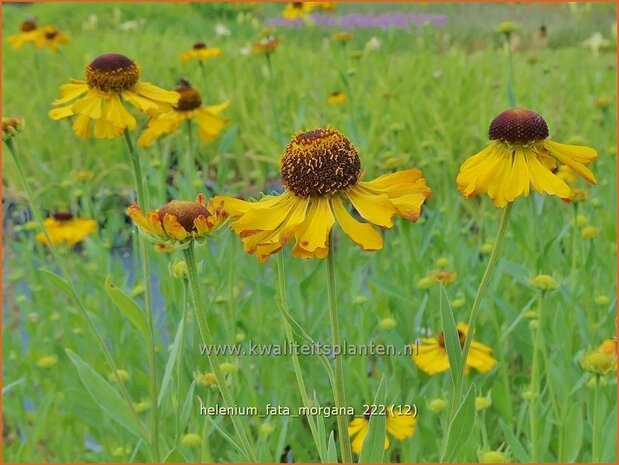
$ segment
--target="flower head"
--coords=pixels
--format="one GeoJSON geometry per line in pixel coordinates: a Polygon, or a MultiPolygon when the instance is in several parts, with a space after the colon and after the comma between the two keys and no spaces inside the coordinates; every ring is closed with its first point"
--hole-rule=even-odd
{"type": "Polygon", "coordinates": [[[282,13],[283,18],[290,21],[294,21],[306,18],[317,6],[315,2],[291,2],[287,3],[282,13]]]}
{"type": "MultiPolygon", "coordinates": [[[[416,419],[412,412],[402,412],[392,411],[391,405],[387,409],[385,423],[386,421],[386,433],[384,445],[385,450],[389,449],[390,443],[389,435],[395,439],[402,440],[413,436],[415,431],[416,419]]],[[[369,429],[369,420],[366,418],[357,417],[350,422],[348,428],[348,434],[352,440],[352,451],[356,454],[360,454],[369,429]]]]}
{"type": "Polygon", "coordinates": [[[68,43],[69,41],[68,37],[62,32],[56,28],[52,26],[45,26],[40,28],[36,38],[34,42],[38,48],[43,48],[47,47],[52,53],[56,53],[59,46],[60,45],[68,43]]]}
{"type": "MultiPolygon", "coordinates": [[[[44,220],[43,224],[53,245],[65,243],[72,246],[80,242],[97,230],[97,222],[91,219],[74,217],[71,212],[60,211],[56,213],[51,217],[44,220]]],[[[36,235],[36,240],[44,244],[48,244],[44,233],[41,232],[36,235]]]]}
{"type": "Polygon", "coordinates": [[[185,249],[192,240],[203,244],[207,237],[221,222],[219,218],[213,215],[206,207],[206,200],[203,194],[198,194],[195,201],[186,201],[172,200],[159,209],[150,211],[145,215],[138,205],[133,205],[128,208],[128,213],[141,232],[161,250],[172,249],[185,249]]]}
{"type": "Polygon", "coordinates": [[[589,182],[595,184],[596,180],[592,172],[585,166],[597,157],[597,152],[590,147],[561,144],[548,139],[549,131],[546,122],[539,114],[524,108],[514,108],[500,114],[490,123],[489,134],[490,144],[480,152],[466,160],[461,167],[457,179],[458,190],[467,198],[472,198],[483,192],[487,193],[498,207],[504,207],[521,195],[529,196],[531,186],[535,192],[556,195],[568,203],[574,196],[574,190],[556,173],[562,165],[567,165],[577,174],[589,182]]]}
{"type": "Polygon", "coordinates": [[[211,58],[220,57],[222,53],[221,49],[217,47],[209,47],[203,42],[198,42],[193,45],[191,49],[182,53],[180,56],[181,61],[185,61],[196,60],[203,61],[211,58]]]}
{"type": "Polygon", "coordinates": [[[497,33],[502,34],[509,35],[517,31],[520,27],[518,24],[511,21],[503,21],[497,26],[496,31],[497,33]]]}
{"type": "Polygon", "coordinates": [[[2,135],[3,141],[10,139],[15,136],[21,132],[24,126],[24,122],[23,118],[17,117],[7,117],[9,118],[2,117],[2,135]]]}
{"type": "Polygon", "coordinates": [[[189,120],[195,121],[198,127],[198,133],[200,140],[206,143],[216,140],[228,121],[219,114],[231,104],[230,100],[211,106],[203,105],[200,93],[185,79],[180,79],[176,90],[180,96],[175,106],[168,111],[153,116],[149,122],[147,127],[140,136],[137,142],[140,147],[149,147],[154,140],[165,134],[173,133],[183,122],[189,120]]]}
{"type": "Polygon", "coordinates": [[[336,32],[332,34],[332,40],[335,42],[345,43],[349,42],[352,38],[352,33],[351,33],[347,31],[336,31],[336,32]]]}
{"type": "Polygon", "coordinates": [[[328,105],[338,105],[344,103],[347,99],[347,95],[339,91],[335,91],[330,94],[330,95],[327,100],[328,105]]]}
{"type": "Polygon", "coordinates": [[[86,67],[85,81],[72,79],[70,83],[60,86],[62,98],[55,100],[53,105],[58,107],[49,111],[50,118],[57,120],[76,115],[72,130],[81,138],[90,138],[90,120],[95,121],[94,134],[96,138],[113,138],[122,134],[125,129],[134,130],[137,125],[135,117],[124,107],[123,100],[130,103],[141,111],[152,115],[168,111],[180,99],[177,92],[164,90],[152,84],[140,81],[140,68],[135,62],[123,55],[117,54],[106,54],[98,57],[86,67]]]}
{"type": "Polygon", "coordinates": [[[588,350],[580,359],[580,364],[583,370],[596,374],[605,374],[616,369],[617,357],[616,353],[610,352],[604,346],[595,350],[588,350]]]}
{"type": "Polygon", "coordinates": [[[337,222],[348,236],[364,250],[373,251],[381,249],[383,244],[382,235],[369,224],[360,222],[352,216],[342,201],[347,198],[360,216],[369,222],[382,228],[390,228],[393,224],[392,217],[398,215],[415,222],[419,217],[423,203],[432,195],[419,169],[411,169],[381,176],[373,181],[363,182],[360,159],[357,150],[349,140],[333,127],[297,133],[286,147],[280,161],[282,179],[286,190],[282,195],[267,196],[255,203],[228,197],[215,197],[211,202],[212,210],[233,218],[231,227],[242,239],[247,252],[255,254],[259,261],[263,262],[295,238],[296,244],[292,252],[294,256],[305,258],[325,258],[329,251],[328,239],[333,225],[337,222]]]}
{"type": "MultiPolygon", "coordinates": [[[[449,370],[449,361],[446,348],[444,335],[441,331],[437,337],[427,338],[421,338],[418,354],[412,356],[414,363],[423,371],[430,375],[432,375],[449,370]]],[[[497,362],[492,356],[492,349],[474,340],[471,344],[469,353],[466,362],[465,373],[474,368],[480,372],[484,373],[492,369],[497,362]]],[[[460,322],[457,326],[460,345],[464,346],[465,339],[468,331],[468,325],[460,322]]]]}
{"type": "Polygon", "coordinates": [[[271,36],[265,36],[259,42],[252,43],[251,47],[253,54],[273,54],[281,43],[281,39],[271,36]]]}
{"type": "Polygon", "coordinates": [[[532,278],[530,282],[532,286],[543,291],[556,289],[559,287],[559,283],[551,276],[546,274],[541,274],[532,278]]]}
{"type": "Polygon", "coordinates": [[[24,44],[29,43],[35,43],[40,33],[34,18],[28,18],[22,22],[20,28],[20,32],[16,34],[10,36],[9,35],[7,39],[10,45],[15,49],[21,48],[24,44]]]}

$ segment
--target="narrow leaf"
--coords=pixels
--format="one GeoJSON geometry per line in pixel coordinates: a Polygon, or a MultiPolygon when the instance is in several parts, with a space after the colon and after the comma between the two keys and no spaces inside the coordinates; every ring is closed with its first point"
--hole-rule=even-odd
{"type": "MultiPolygon", "coordinates": [[[[380,463],[383,461],[386,430],[386,415],[372,415],[369,421],[369,425],[367,434],[364,440],[358,463],[380,463]]],[[[374,400],[374,405],[385,405],[385,385],[383,376],[379,384],[374,400]]]]}
{"type": "Polygon", "coordinates": [[[448,432],[447,444],[440,462],[453,462],[457,457],[462,448],[468,441],[472,433],[476,415],[475,406],[475,392],[474,385],[471,385],[450,426],[448,432]]]}
{"type": "Polygon", "coordinates": [[[148,338],[148,325],[144,313],[136,303],[120,289],[113,284],[111,275],[107,275],[104,286],[107,293],[116,306],[121,312],[138,330],[147,340],[148,338]]]}
{"type": "Polygon", "coordinates": [[[71,298],[75,298],[75,295],[70,285],[66,280],[54,273],[45,269],[38,269],[55,287],[66,295],[71,298]]]}
{"type": "Polygon", "coordinates": [[[449,372],[453,385],[457,386],[457,379],[460,375],[462,371],[462,351],[458,332],[455,320],[443,285],[440,285],[440,291],[439,310],[440,310],[443,332],[450,368],[449,372]]]}

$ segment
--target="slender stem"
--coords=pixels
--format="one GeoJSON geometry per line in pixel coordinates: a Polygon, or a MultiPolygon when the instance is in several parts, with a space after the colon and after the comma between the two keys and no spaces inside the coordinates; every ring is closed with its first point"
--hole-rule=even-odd
{"type": "MultiPolygon", "coordinates": [[[[287,297],[283,252],[277,253],[277,265],[279,296],[279,308],[283,318],[286,335],[288,343],[292,346],[295,342],[290,324],[284,314],[289,312],[287,297]]],[[[310,407],[311,405],[308,396],[300,365],[298,354],[295,350],[291,350],[291,357],[297,384],[304,407],[310,407]]],[[[307,419],[314,441],[320,454],[322,454],[322,450],[320,446],[320,439],[313,416],[308,416],[307,419]]],[[[320,456],[322,461],[327,461],[327,458],[320,456]]]]}
{"type": "Polygon", "coordinates": [[[506,38],[508,53],[508,58],[509,62],[508,69],[509,74],[508,76],[507,91],[507,95],[508,101],[511,107],[516,107],[516,101],[514,93],[514,88],[513,57],[510,37],[512,36],[507,33],[506,38]]]}
{"type": "Polygon", "coordinates": [[[537,407],[537,402],[540,396],[540,383],[539,354],[541,350],[542,338],[541,324],[542,318],[542,311],[544,292],[542,291],[540,295],[537,313],[537,327],[535,330],[535,337],[533,347],[533,357],[531,371],[531,376],[529,412],[530,433],[531,447],[531,462],[537,462],[538,456],[538,437],[537,424],[539,413],[537,407]]]}
{"type": "Polygon", "coordinates": [[[269,71],[268,94],[275,126],[276,131],[276,135],[278,143],[284,144],[283,135],[281,128],[279,116],[275,103],[274,94],[274,86],[272,61],[270,52],[265,54],[266,57],[269,71]]]}
{"type": "Polygon", "coordinates": [[[192,184],[194,178],[193,174],[195,170],[193,135],[192,124],[191,119],[186,119],[186,128],[188,140],[188,149],[183,160],[183,179],[181,183],[184,187],[182,194],[185,197],[189,197],[189,193],[193,191],[192,184]]]}
{"type": "Polygon", "coordinates": [[[593,416],[593,424],[592,447],[592,463],[600,463],[600,452],[599,447],[600,441],[601,427],[600,422],[601,418],[599,410],[600,394],[600,375],[596,373],[595,378],[596,382],[594,395],[593,416]]]}
{"type": "MultiPolygon", "coordinates": [[[[97,344],[101,350],[112,373],[116,373],[118,368],[102,336],[99,332],[94,322],[90,316],[82,299],[79,295],[73,281],[72,275],[68,270],[63,260],[56,249],[43,222],[42,217],[34,201],[34,195],[25,175],[24,169],[11,138],[5,141],[5,142],[11,154],[17,169],[18,175],[24,188],[34,217],[39,228],[43,233],[52,256],[63,277],[68,284],[71,290],[72,296],[75,301],[80,312],[94,336],[97,344]]],[[[142,420],[135,411],[131,399],[124,383],[120,377],[116,377],[117,383],[119,387],[120,393],[132,414],[136,423],[140,425],[141,431],[144,437],[147,437],[147,432],[142,420]]]]}
{"type": "MultiPolygon", "coordinates": [[[[334,354],[335,364],[335,376],[333,390],[335,405],[338,409],[346,406],[344,376],[342,360],[342,356],[338,349],[341,348],[341,338],[338,320],[336,290],[335,285],[335,275],[334,252],[332,235],[329,235],[329,252],[327,256],[327,283],[329,315],[333,346],[338,351],[334,354]]],[[[348,435],[347,420],[345,416],[341,415],[337,415],[338,433],[343,463],[352,463],[352,455],[350,439],[348,435]]]]}
{"type": "Polygon", "coordinates": [[[571,247],[571,258],[570,281],[570,290],[574,290],[576,282],[576,277],[578,249],[578,227],[577,223],[578,213],[578,203],[574,201],[572,210],[573,214],[572,222],[571,247]]]}
{"type": "MultiPolygon", "coordinates": [[[[150,381],[151,413],[151,440],[154,460],[159,461],[160,454],[159,447],[159,426],[158,385],[155,328],[155,320],[152,302],[150,263],[148,252],[148,246],[144,237],[140,236],[138,240],[139,248],[139,253],[141,258],[145,292],[144,296],[148,328],[148,336],[147,345],[150,369],[151,373],[150,381]]],[[[148,206],[143,183],[143,178],[139,156],[131,139],[129,132],[126,128],[124,133],[131,161],[133,165],[137,198],[137,203],[144,211],[148,210],[148,206]]]]}
{"type": "Polygon", "coordinates": [[[491,278],[496,265],[504,238],[513,203],[508,203],[504,210],[500,222],[495,242],[485,271],[482,277],[472,308],[468,324],[468,328],[462,353],[462,370],[456,378],[456,385],[454,391],[454,395],[452,399],[449,425],[450,424],[461,401],[466,363],[474,333],[476,324],[479,314],[481,301],[491,278]]]}
{"type": "Polygon", "coordinates": [[[183,368],[183,359],[185,340],[187,321],[188,294],[189,292],[187,279],[183,278],[183,286],[181,307],[183,316],[182,317],[182,322],[179,346],[179,352],[177,364],[177,392],[176,396],[177,400],[176,411],[176,439],[175,443],[178,445],[181,436],[180,425],[181,397],[181,383],[183,368]]]}
{"type": "MultiPolygon", "coordinates": [[[[206,315],[207,313],[202,299],[197,270],[193,240],[184,251],[185,259],[187,263],[188,275],[195,316],[203,343],[208,346],[213,346],[214,342],[208,323],[206,315]]],[[[224,401],[227,406],[231,407],[235,405],[231,394],[226,383],[224,375],[221,370],[219,358],[212,350],[206,354],[212,368],[221,394],[224,401]]],[[[249,438],[238,416],[231,415],[230,417],[245,453],[248,459],[253,462],[257,462],[257,458],[249,438]]]]}

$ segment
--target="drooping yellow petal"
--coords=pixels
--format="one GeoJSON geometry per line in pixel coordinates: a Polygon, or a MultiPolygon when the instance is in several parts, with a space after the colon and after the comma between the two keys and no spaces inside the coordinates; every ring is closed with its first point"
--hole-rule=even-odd
{"type": "Polygon", "coordinates": [[[199,129],[198,133],[201,140],[206,143],[215,140],[225,126],[228,120],[208,111],[206,108],[201,108],[195,111],[195,119],[199,129]]]}
{"type": "Polygon", "coordinates": [[[472,341],[466,364],[467,368],[474,368],[481,373],[487,372],[493,368],[498,361],[492,357],[492,349],[476,341],[472,341]]]}
{"type": "Polygon", "coordinates": [[[126,90],[121,93],[122,97],[141,111],[148,114],[155,113],[160,113],[160,105],[150,99],[145,97],[130,89],[131,90],[126,90]]]}
{"type": "Polygon", "coordinates": [[[137,142],[139,147],[147,147],[151,145],[154,140],[165,134],[169,134],[175,131],[185,119],[177,112],[172,110],[169,112],[154,116],[149,122],[147,127],[139,137],[137,142]]]}
{"type": "Polygon", "coordinates": [[[108,102],[108,106],[107,119],[116,126],[120,128],[127,128],[134,131],[137,125],[135,117],[129,112],[127,110],[122,103],[118,94],[112,94],[108,102]]]}
{"type": "Polygon", "coordinates": [[[97,93],[93,91],[89,91],[86,96],[76,101],[73,105],[73,109],[74,113],[79,114],[86,115],[92,119],[98,119],[101,117],[102,107],[102,99],[97,93]]]}
{"type": "Polygon", "coordinates": [[[523,194],[528,197],[530,189],[530,181],[528,167],[526,160],[526,156],[521,148],[516,148],[514,155],[513,164],[504,189],[504,198],[506,202],[512,202],[519,196],[523,194]]]}
{"type": "Polygon", "coordinates": [[[287,196],[278,196],[279,201],[270,207],[267,214],[261,209],[251,209],[241,216],[238,220],[231,224],[231,228],[241,237],[250,235],[254,232],[261,231],[274,230],[285,220],[289,213],[296,204],[294,194],[287,196]]]}
{"type": "Polygon", "coordinates": [[[73,123],[72,127],[77,136],[87,140],[90,136],[90,118],[86,115],[78,115],[75,119],[73,123]]]}
{"type": "Polygon", "coordinates": [[[589,147],[563,144],[548,140],[543,143],[547,151],[561,163],[570,167],[574,171],[590,183],[596,184],[596,179],[592,172],[584,165],[591,162],[597,158],[597,152],[593,149],[589,147]]]}
{"type": "Polygon", "coordinates": [[[386,417],[386,431],[396,439],[403,440],[413,436],[415,429],[416,419],[411,412],[399,414],[397,412],[393,415],[389,414],[386,417]]]}
{"type": "Polygon", "coordinates": [[[166,234],[172,238],[181,241],[186,239],[189,234],[178,221],[174,216],[168,213],[164,215],[163,222],[163,228],[166,234]]]}
{"type": "Polygon", "coordinates": [[[567,200],[571,199],[572,191],[570,187],[560,178],[549,170],[534,156],[528,156],[527,161],[531,182],[536,192],[540,193],[544,192],[552,195],[556,195],[562,199],[567,200]]]}
{"type": "Polygon", "coordinates": [[[58,120],[74,115],[73,108],[73,104],[70,104],[63,107],[56,108],[52,109],[48,112],[48,116],[53,120],[58,120]]]}
{"type": "Polygon", "coordinates": [[[147,98],[160,103],[166,103],[172,105],[177,104],[180,97],[179,93],[175,91],[169,91],[147,82],[139,82],[134,85],[132,89],[139,94],[147,98]]]}
{"type": "Polygon", "coordinates": [[[419,369],[430,375],[432,375],[449,370],[449,362],[446,350],[438,344],[437,338],[422,338],[418,347],[418,353],[414,353],[412,356],[413,361],[419,369]]]}
{"type": "Polygon", "coordinates": [[[355,208],[363,218],[378,226],[389,228],[393,225],[392,218],[396,212],[396,208],[385,194],[376,195],[366,190],[358,185],[355,185],[345,191],[345,193],[355,208]]]}
{"type": "Polygon", "coordinates": [[[487,192],[489,196],[494,202],[497,207],[502,208],[506,206],[507,202],[505,198],[504,191],[507,186],[506,185],[512,169],[512,154],[508,153],[504,153],[499,156],[500,160],[495,167],[495,173],[488,184],[487,192]]]}
{"type": "Polygon", "coordinates": [[[88,85],[83,81],[72,80],[71,83],[61,85],[60,89],[62,97],[53,101],[53,105],[60,105],[65,104],[77,98],[89,90],[88,85]]]}
{"type": "Polygon", "coordinates": [[[364,250],[369,251],[380,250],[383,246],[383,240],[381,234],[368,224],[359,222],[351,216],[344,206],[339,196],[336,195],[331,198],[331,203],[335,218],[345,233],[349,236],[352,241],[364,250]]]}
{"type": "Polygon", "coordinates": [[[320,197],[312,200],[311,205],[304,222],[300,227],[295,234],[296,244],[293,250],[293,256],[298,256],[304,258],[324,258],[328,252],[328,240],[330,231],[335,221],[329,202],[328,198],[320,197]]]}

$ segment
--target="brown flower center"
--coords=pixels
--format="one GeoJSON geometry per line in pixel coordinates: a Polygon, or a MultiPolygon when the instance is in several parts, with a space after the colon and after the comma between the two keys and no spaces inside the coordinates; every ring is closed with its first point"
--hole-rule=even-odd
{"type": "Polygon", "coordinates": [[[497,140],[514,145],[526,145],[532,142],[544,140],[549,136],[549,130],[546,122],[542,116],[531,110],[524,108],[515,108],[504,111],[494,118],[489,127],[489,140],[497,140]]]}
{"type": "Polygon", "coordinates": [[[24,32],[29,32],[34,30],[37,28],[36,23],[32,20],[26,20],[22,22],[21,27],[21,31],[24,32]]]}
{"type": "Polygon", "coordinates": [[[53,218],[59,221],[67,221],[73,219],[73,215],[71,212],[67,211],[58,211],[60,212],[56,212],[53,214],[53,218]]]}
{"type": "Polygon", "coordinates": [[[175,108],[179,111],[190,111],[200,107],[202,103],[201,94],[191,86],[187,81],[181,80],[180,84],[176,90],[180,95],[178,102],[175,108]]]}
{"type": "Polygon", "coordinates": [[[196,42],[192,47],[193,50],[197,50],[206,49],[207,47],[207,45],[203,42],[196,42]]]}
{"type": "Polygon", "coordinates": [[[285,148],[281,161],[281,173],[284,184],[291,192],[300,197],[311,197],[320,196],[341,191],[352,185],[356,184],[360,176],[361,166],[358,152],[351,142],[338,131],[332,128],[327,128],[298,133],[285,148]]]}
{"type": "Polygon", "coordinates": [[[172,200],[158,210],[158,215],[161,222],[163,223],[165,215],[169,214],[175,217],[176,219],[187,232],[196,231],[194,221],[200,216],[207,218],[212,215],[211,214],[206,207],[195,201],[186,201],[172,200]]]}
{"type": "MultiPolygon", "coordinates": [[[[444,333],[440,332],[437,337],[439,346],[442,348],[445,348],[445,340],[444,333]]],[[[458,335],[461,348],[465,347],[464,346],[466,336],[464,332],[458,330],[458,335]]]]}
{"type": "Polygon", "coordinates": [[[45,38],[48,40],[52,40],[60,33],[56,30],[52,30],[54,31],[49,31],[45,33],[45,38]]]}
{"type": "Polygon", "coordinates": [[[104,92],[121,92],[129,89],[135,85],[138,81],[140,72],[139,67],[131,60],[124,55],[116,54],[106,54],[98,57],[86,67],[86,79],[90,87],[99,89],[104,92]]]}

